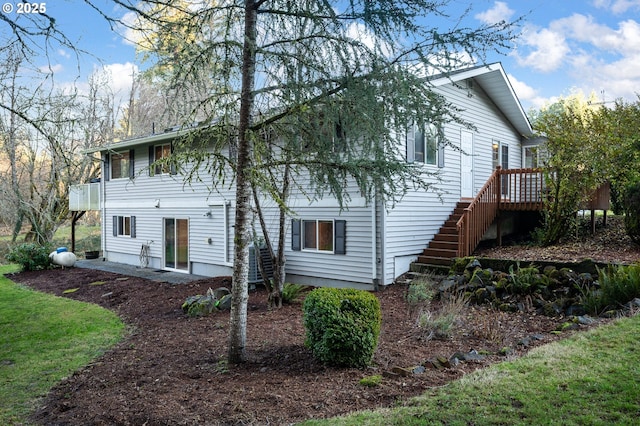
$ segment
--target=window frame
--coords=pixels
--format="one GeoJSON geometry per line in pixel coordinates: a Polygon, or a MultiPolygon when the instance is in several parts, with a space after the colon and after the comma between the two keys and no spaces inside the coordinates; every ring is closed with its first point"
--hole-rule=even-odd
{"type": "Polygon", "coordinates": [[[431,167],[444,167],[444,153],[441,140],[442,138],[441,129],[433,123],[426,123],[422,125],[415,124],[411,126],[411,130],[407,132],[407,160],[411,163],[419,163],[431,167]]]}
{"type": "Polygon", "coordinates": [[[302,251],[313,252],[317,252],[331,254],[335,254],[335,221],[332,219],[303,219],[301,226],[301,247],[302,251]],[[321,228],[321,224],[331,224],[331,249],[329,250],[321,248],[321,241],[326,241],[326,236],[323,236],[321,228]],[[307,246],[307,237],[308,233],[307,228],[307,224],[313,224],[313,231],[314,229],[313,237],[314,247],[307,246]]]}
{"type": "Polygon", "coordinates": [[[159,164],[153,165],[156,161],[168,158],[174,153],[174,145],[172,141],[164,143],[149,145],[149,176],[175,175],[177,173],[175,164],[171,163],[159,164]],[[157,149],[161,149],[161,155],[157,157],[157,149]],[[167,147],[169,149],[162,149],[167,147]]]}
{"type": "Polygon", "coordinates": [[[303,219],[305,220],[291,218],[291,250],[299,252],[303,251],[310,253],[319,253],[339,255],[347,255],[347,250],[346,246],[347,240],[347,235],[346,220],[340,219],[303,219]],[[332,222],[333,226],[332,235],[333,233],[332,251],[317,249],[318,233],[318,222],[332,222]],[[316,243],[316,248],[302,248],[305,244],[304,239],[304,222],[315,222],[314,228],[316,243]]]}
{"type": "Polygon", "coordinates": [[[120,238],[135,238],[136,234],[135,228],[136,226],[136,217],[132,215],[113,215],[113,236],[120,238]]]}
{"type": "Polygon", "coordinates": [[[109,174],[111,179],[126,179],[132,177],[133,157],[132,150],[125,150],[121,151],[117,151],[110,153],[110,157],[109,174]],[[118,163],[120,173],[117,177],[114,171],[114,166],[118,163]],[[123,159],[126,155],[126,162],[123,161],[123,159]],[[121,166],[124,162],[125,167],[121,166]]]}
{"type": "MultiPolygon", "coordinates": [[[[153,145],[153,162],[155,162],[162,159],[167,158],[171,155],[172,147],[172,143],[164,143],[162,144],[153,145]],[[158,157],[158,149],[160,149],[160,157],[158,157]]],[[[168,164],[158,165],[160,164],[154,166],[153,175],[163,175],[171,174],[171,166],[168,164]]]]}
{"type": "Polygon", "coordinates": [[[541,154],[541,150],[539,145],[534,145],[530,146],[523,146],[523,168],[538,168],[542,166],[541,154]],[[532,165],[528,166],[527,163],[527,158],[532,158],[532,165]],[[527,157],[527,151],[532,152],[532,155],[529,157],[527,157]]]}

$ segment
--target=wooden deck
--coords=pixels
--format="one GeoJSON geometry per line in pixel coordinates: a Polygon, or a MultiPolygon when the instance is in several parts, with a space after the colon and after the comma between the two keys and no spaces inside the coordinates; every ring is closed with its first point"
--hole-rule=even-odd
{"type": "MultiPolygon", "coordinates": [[[[454,257],[463,257],[471,255],[488,229],[495,219],[500,211],[533,211],[542,210],[546,196],[545,178],[543,169],[534,168],[526,169],[502,169],[498,167],[491,176],[475,198],[461,201],[457,206],[455,210],[428,246],[418,258],[418,263],[425,263],[435,265],[448,265],[454,257]]],[[[585,208],[593,210],[605,210],[609,208],[609,185],[604,185],[591,195],[591,200],[585,208]]]]}

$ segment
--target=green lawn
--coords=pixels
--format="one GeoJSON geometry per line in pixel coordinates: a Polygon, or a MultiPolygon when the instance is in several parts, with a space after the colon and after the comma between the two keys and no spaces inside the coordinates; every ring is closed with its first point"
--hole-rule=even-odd
{"type": "Polygon", "coordinates": [[[434,389],[412,400],[409,406],[354,414],[350,416],[324,421],[309,421],[305,425],[522,425],[636,425],[640,414],[640,348],[638,341],[640,326],[640,314],[561,341],[534,349],[525,357],[478,371],[446,386],[434,389]]]}
{"type": "MultiPolygon", "coordinates": [[[[50,388],[72,372],[85,365],[123,337],[124,325],[115,314],[98,306],[36,292],[18,285],[0,275],[0,424],[5,425],[23,423],[27,415],[35,409],[38,398],[47,393],[50,388]]],[[[0,266],[0,274],[18,271],[16,266],[0,266]]]]}

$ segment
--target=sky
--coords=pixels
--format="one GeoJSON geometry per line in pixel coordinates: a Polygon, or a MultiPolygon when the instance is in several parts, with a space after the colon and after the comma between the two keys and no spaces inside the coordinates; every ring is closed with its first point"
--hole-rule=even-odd
{"type": "MultiPolygon", "coordinates": [[[[595,94],[600,101],[607,103],[620,99],[635,102],[640,91],[640,0],[477,0],[473,1],[449,0],[450,22],[456,22],[463,10],[469,9],[463,22],[468,25],[489,24],[503,20],[512,21],[521,18],[514,48],[504,55],[491,55],[488,62],[501,62],[525,111],[531,108],[538,109],[547,103],[576,92],[595,94]]],[[[114,89],[123,96],[131,86],[132,75],[144,66],[136,56],[135,48],[82,0],[50,0],[43,3],[48,14],[55,18],[59,29],[80,48],[88,52],[78,59],[69,49],[60,48],[50,52],[48,62],[43,56],[41,67],[53,69],[57,82],[82,84],[87,74],[101,67],[109,71],[114,89]]],[[[110,0],[93,0],[93,3],[116,16],[124,16],[126,11],[117,9],[110,0]]],[[[18,0],[4,0],[2,11],[6,18],[15,19],[18,0]]],[[[8,26],[0,21],[0,33],[8,31],[8,26]]]]}

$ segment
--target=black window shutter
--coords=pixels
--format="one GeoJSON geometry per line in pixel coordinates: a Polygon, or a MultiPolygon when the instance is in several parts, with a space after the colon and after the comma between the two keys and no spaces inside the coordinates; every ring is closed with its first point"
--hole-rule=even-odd
{"type": "Polygon", "coordinates": [[[335,231],[335,237],[334,254],[346,254],[346,220],[334,220],[335,231]]]}
{"type": "Polygon", "coordinates": [[[298,219],[292,219],[291,226],[291,249],[294,251],[301,251],[301,221],[298,219]]]}
{"type": "Polygon", "coordinates": [[[154,167],[151,165],[154,163],[155,159],[155,148],[152,144],[150,147],[149,145],[149,176],[154,176],[154,167]]]}
{"type": "Polygon", "coordinates": [[[108,152],[106,152],[102,154],[103,166],[103,175],[104,181],[109,181],[110,177],[110,156],[108,152]]]}
{"type": "Polygon", "coordinates": [[[135,153],[134,149],[130,149],[132,150],[129,150],[129,178],[132,179],[133,179],[135,174],[134,157],[135,153]]]}
{"type": "Polygon", "coordinates": [[[113,216],[113,236],[116,237],[118,236],[118,216],[113,216]]]}
{"type": "Polygon", "coordinates": [[[130,219],[130,237],[132,238],[136,238],[136,216],[131,216],[130,219]]]}

